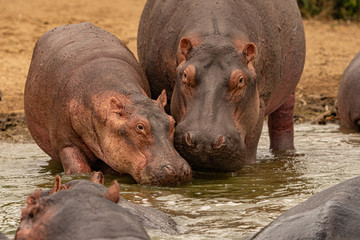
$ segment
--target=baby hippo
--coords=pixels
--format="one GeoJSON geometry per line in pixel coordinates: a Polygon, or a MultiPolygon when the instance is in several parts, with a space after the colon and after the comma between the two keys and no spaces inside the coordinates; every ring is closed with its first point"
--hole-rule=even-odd
{"type": "Polygon", "coordinates": [[[342,78],[338,92],[338,111],[339,117],[341,121],[341,124],[349,128],[353,128],[354,129],[360,131],[360,70],[360,51],[351,62],[345,71],[342,78]]]}
{"type": "Polygon", "coordinates": [[[100,239],[108,239],[115,240],[126,239],[130,240],[139,239],[150,239],[146,232],[136,218],[126,210],[118,205],[119,197],[119,186],[116,181],[106,192],[102,194],[87,185],[80,185],[73,189],[64,190],[59,188],[52,190],[48,196],[43,196],[41,190],[37,190],[27,198],[26,206],[22,211],[21,221],[15,236],[15,240],[60,240],[75,239],[79,240],[100,239]]]}
{"type": "Polygon", "coordinates": [[[174,126],[175,122],[173,118],[165,113],[164,108],[167,102],[165,90],[156,101],[150,99],[150,89],[144,74],[134,56],[130,51],[119,39],[107,32],[89,23],[81,23],[58,27],[44,34],[38,41],[35,47],[26,83],[24,97],[25,116],[31,135],[42,150],[46,152],[52,158],[61,162],[66,174],[75,174],[85,172],[90,172],[94,169],[105,166],[112,171],[123,174],[130,174],[138,183],[157,185],[175,185],[191,181],[192,175],[189,165],[176,151],[173,146],[174,126]]]}

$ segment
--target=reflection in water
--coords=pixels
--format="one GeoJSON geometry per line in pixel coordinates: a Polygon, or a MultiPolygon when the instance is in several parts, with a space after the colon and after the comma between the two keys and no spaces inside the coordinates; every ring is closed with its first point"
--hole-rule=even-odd
{"type": "MultiPolygon", "coordinates": [[[[246,166],[237,173],[218,174],[212,173],[195,173],[195,178],[192,184],[174,188],[142,186],[133,183],[130,177],[116,178],[109,175],[105,176],[105,185],[109,186],[114,178],[120,182],[121,193],[126,199],[143,205],[157,208],[169,214],[188,231],[185,235],[175,236],[170,236],[157,232],[149,232],[153,239],[243,239],[256,232],[286,210],[302,202],[315,193],[350,178],[357,176],[360,171],[360,165],[358,161],[360,150],[360,134],[334,125],[323,126],[303,124],[295,127],[295,142],[297,150],[293,152],[274,153],[268,150],[269,143],[266,129],[260,140],[257,164],[246,166]]],[[[0,147],[0,200],[0,230],[12,238],[17,228],[21,210],[25,203],[26,196],[37,188],[48,188],[52,187],[55,174],[63,175],[61,165],[54,161],[49,161],[49,157],[45,154],[34,144],[8,144],[2,143],[0,147]]],[[[63,182],[73,179],[88,178],[88,174],[72,176],[63,176],[63,182]]]]}

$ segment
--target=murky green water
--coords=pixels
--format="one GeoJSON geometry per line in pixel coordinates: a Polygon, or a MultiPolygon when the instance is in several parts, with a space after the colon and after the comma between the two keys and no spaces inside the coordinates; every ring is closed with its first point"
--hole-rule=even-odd
{"type": "MultiPolygon", "coordinates": [[[[360,134],[352,131],[343,131],[336,125],[319,126],[315,125],[304,124],[296,126],[295,141],[297,151],[277,156],[268,150],[269,143],[266,129],[260,141],[258,153],[258,164],[247,166],[237,174],[196,174],[194,182],[190,185],[174,188],[145,187],[134,184],[126,177],[118,179],[121,184],[122,195],[126,198],[137,203],[157,208],[171,215],[180,224],[190,231],[184,235],[170,236],[157,232],[149,232],[153,239],[245,239],[266,225],[286,210],[302,202],[315,193],[345,180],[360,175],[360,134]]],[[[21,210],[25,203],[26,196],[37,188],[50,188],[53,184],[54,176],[62,171],[58,163],[52,161],[34,144],[15,144],[1,143],[0,148],[0,229],[9,237],[13,237],[19,221],[21,210]]],[[[88,178],[87,174],[82,176],[63,176],[63,182],[76,178],[88,178]]],[[[110,184],[113,178],[106,175],[106,186],[110,184]]]]}

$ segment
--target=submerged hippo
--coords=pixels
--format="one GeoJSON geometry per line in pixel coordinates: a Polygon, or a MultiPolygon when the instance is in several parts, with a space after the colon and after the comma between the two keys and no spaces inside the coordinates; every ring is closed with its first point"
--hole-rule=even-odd
{"type": "Polygon", "coordinates": [[[337,104],[338,108],[338,112],[341,124],[349,128],[352,128],[360,131],[360,70],[360,51],[351,62],[345,71],[341,80],[338,92],[338,102],[337,104]]]}
{"type": "MultiPolygon", "coordinates": [[[[185,229],[181,227],[169,216],[163,212],[154,208],[142,206],[128,201],[119,195],[118,205],[123,208],[130,212],[140,223],[145,229],[154,230],[159,230],[165,233],[174,235],[175,234],[185,233],[185,229]]],[[[51,189],[46,191],[42,191],[41,197],[44,197],[52,194],[62,190],[74,189],[75,190],[84,188],[95,193],[104,195],[108,190],[103,184],[104,182],[104,178],[101,172],[93,172],[90,180],[73,180],[68,182],[64,184],[61,183],[61,178],[58,176],[56,177],[54,187],[51,189]]]]}
{"type": "Polygon", "coordinates": [[[170,0],[166,1],[156,0],[149,0],[146,4],[139,23],[138,42],[139,60],[144,69],[150,85],[152,94],[157,95],[165,88],[171,100],[170,110],[177,123],[175,135],[175,146],[179,152],[196,170],[234,171],[240,169],[244,163],[255,163],[257,145],[262,129],[264,117],[269,115],[270,147],[275,150],[293,149],[293,121],[294,91],[302,73],[305,57],[305,41],[302,21],[296,0],[275,0],[271,1],[253,0],[226,1],[210,0],[170,0]]]}
{"type": "Polygon", "coordinates": [[[73,174],[91,171],[104,163],[117,172],[130,174],[139,184],[173,185],[191,180],[191,170],[188,164],[176,151],[173,145],[174,119],[165,113],[164,108],[167,102],[165,92],[162,92],[156,101],[151,100],[149,86],[144,74],[134,56],[129,50],[119,39],[107,32],[89,23],[80,23],[56,28],[44,34],[38,41],[35,47],[25,87],[25,116],[31,134],[40,148],[53,158],[61,162],[66,174],[73,174]]]}
{"type": "Polygon", "coordinates": [[[356,177],[334,186],[319,193],[284,213],[261,231],[251,238],[251,240],[286,240],[290,239],[305,240],[313,239],[320,240],[352,240],[359,239],[360,235],[360,177],[356,177]]]}
{"type": "Polygon", "coordinates": [[[15,240],[68,240],[75,239],[79,240],[98,239],[110,239],[114,240],[127,239],[150,239],[146,232],[134,216],[125,209],[117,205],[119,198],[119,185],[115,182],[106,192],[102,194],[85,184],[78,184],[76,188],[60,191],[61,189],[51,192],[49,196],[42,196],[41,190],[36,191],[27,198],[26,206],[22,211],[21,221],[15,236],[15,240]]]}

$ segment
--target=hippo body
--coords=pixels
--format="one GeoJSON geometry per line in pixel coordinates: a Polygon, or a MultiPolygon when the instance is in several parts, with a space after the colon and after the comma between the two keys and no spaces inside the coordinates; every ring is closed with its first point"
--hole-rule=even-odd
{"type": "Polygon", "coordinates": [[[90,172],[95,168],[107,168],[118,173],[130,174],[136,181],[143,184],[166,185],[173,185],[191,180],[191,169],[185,160],[181,158],[174,148],[172,140],[174,131],[174,119],[165,113],[166,97],[165,91],[160,95],[157,101],[151,101],[148,83],[144,74],[134,56],[121,41],[109,33],[89,23],[80,23],[56,28],[44,34],[38,41],[35,47],[26,83],[24,97],[25,116],[31,135],[42,150],[54,159],[61,162],[66,174],[90,172]]]}
{"type": "Polygon", "coordinates": [[[317,240],[344,240],[342,239],[352,240],[359,239],[360,233],[360,177],[356,177],[336,185],[316,194],[304,202],[287,211],[250,239],[253,240],[283,240],[291,239],[306,240],[310,239],[317,240]]]}
{"type": "Polygon", "coordinates": [[[41,191],[38,190],[27,198],[27,205],[22,211],[21,221],[15,236],[16,240],[58,240],[76,239],[80,240],[97,239],[122,239],[126,240],[145,239],[150,239],[143,227],[131,213],[117,204],[119,200],[119,186],[117,183],[112,186],[104,193],[100,193],[97,187],[82,182],[82,184],[77,184],[76,187],[53,192],[48,196],[42,196],[41,191]]]}
{"type": "MultiPolygon", "coordinates": [[[[154,208],[144,206],[127,201],[126,199],[120,196],[118,203],[120,207],[125,209],[131,213],[145,229],[152,230],[158,230],[163,232],[169,234],[173,235],[183,233],[183,229],[169,216],[163,212],[154,208]]],[[[105,194],[108,190],[103,184],[103,175],[99,172],[94,172],[91,181],[87,180],[73,180],[63,184],[60,183],[61,186],[56,186],[50,190],[42,191],[42,197],[45,197],[53,193],[55,189],[80,189],[85,188],[91,191],[95,194],[105,194]],[[98,178],[101,181],[97,181],[98,178]]],[[[54,184],[59,185],[59,183],[54,184]]],[[[56,192],[60,190],[55,190],[56,192]]]]}
{"type": "Polygon", "coordinates": [[[157,0],[148,0],[142,14],[138,34],[138,46],[139,60],[149,81],[152,95],[158,95],[164,87],[171,102],[170,111],[177,122],[175,137],[175,147],[193,168],[202,170],[233,171],[240,169],[244,163],[255,163],[257,145],[262,129],[264,117],[269,115],[269,130],[272,150],[293,149],[293,121],[294,91],[302,73],[305,57],[305,41],[302,21],[296,0],[277,0],[273,1],[249,0],[226,1],[208,0],[161,1],[157,0]]]}
{"type": "Polygon", "coordinates": [[[351,62],[344,72],[339,88],[338,93],[338,112],[341,124],[349,128],[352,128],[360,132],[360,51],[351,62]]]}

